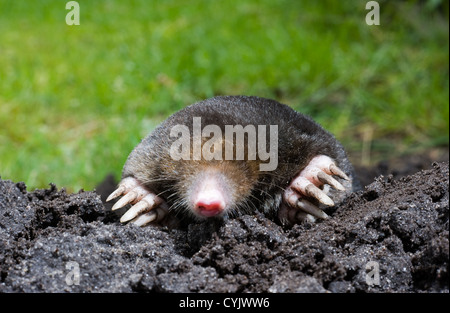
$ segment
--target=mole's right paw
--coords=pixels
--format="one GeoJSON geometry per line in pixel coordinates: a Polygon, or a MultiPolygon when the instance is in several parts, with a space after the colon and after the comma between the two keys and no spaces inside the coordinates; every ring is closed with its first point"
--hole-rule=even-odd
{"type": "Polygon", "coordinates": [[[139,183],[139,181],[132,177],[127,177],[121,181],[118,188],[108,197],[106,201],[109,201],[123,195],[123,196],[112,208],[113,211],[121,208],[128,204],[133,204],[133,206],[121,217],[120,222],[124,223],[129,221],[138,226],[143,226],[151,222],[160,222],[168,212],[168,207],[164,200],[148,190],[139,183]]]}
{"type": "Polygon", "coordinates": [[[345,180],[350,180],[348,176],[339,168],[336,165],[332,159],[324,155],[318,155],[312,159],[309,163],[293,180],[285,190],[283,196],[283,201],[278,214],[279,219],[285,224],[294,224],[300,221],[306,220],[315,221],[315,218],[325,219],[329,216],[324,212],[310,200],[317,201],[327,206],[334,206],[333,200],[328,196],[326,191],[318,188],[326,184],[340,191],[346,191],[340,182],[331,176],[336,176],[345,180]]]}

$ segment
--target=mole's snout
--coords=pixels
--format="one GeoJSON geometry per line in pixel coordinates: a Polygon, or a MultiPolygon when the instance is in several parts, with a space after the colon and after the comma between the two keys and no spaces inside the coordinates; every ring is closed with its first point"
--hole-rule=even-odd
{"type": "Polygon", "coordinates": [[[225,188],[225,184],[220,174],[214,173],[204,173],[194,184],[195,186],[191,195],[193,213],[199,217],[206,218],[221,215],[226,210],[227,204],[229,201],[229,195],[227,195],[227,188],[225,188]]]}

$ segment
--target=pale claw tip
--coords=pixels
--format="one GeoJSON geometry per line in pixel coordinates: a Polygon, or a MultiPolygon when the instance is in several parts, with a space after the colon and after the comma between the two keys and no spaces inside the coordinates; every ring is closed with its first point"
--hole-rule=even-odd
{"type": "Polygon", "coordinates": [[[317,177],[322,183],[328,184],[334,188],[341,191],[345,191],[345,188],[336,180],[331,176],[327,174],[324,172],[318,172],[317,177]]]}
{"type": "Polygon", "coordinates": [[[106,202],[108,202],[116,198],[121,195],[122,195],[125,190],[126,189],[122,186],[120,186],[110,194],[106,200],[106,202]]]}
{"type": "Polygon", "coordinates": [[[322,203],[328,206],[334,206],[334,204],[333,200],[329,197],[321,190],[312,184],[309,184],[305,189],[305,190],[309,197],[310,196],[315,198],[322,203]]]}
{"type": "Polygon", "coordinates": [[[133,206],[121,217],[120,222],[124,223],[129,221],[133,219],[138,215],[144,211],[149,208],[149,204],[145,201],[141,201],[139,202],[133,206]]]}
{"type": "Polygon", "coordinates": [[[131,191],[120,199],[119,201],[115,203],[111,210],[113,211],[119,209],[132,202],[135,200],[137,195],[132,191],[131,191]]]}
{"type": "Polygon", "coordinates": [[[346,180],[350,180],[348,176],[339,168],[334,164],[332,164],[329,167],[329,171],[330,169],[331,173],[346,180]]]}
{"type": "Polygon", "coordinates": [[[145,225],[156,220],[158,216],[159,215],[155,212],[154,211],[147,213],[140,216],[135,219],[132,223],[133,224],[140,227],[145,225]]]}
{"type": "Polygon", "coordinates": [[[297,207],[303,211],[315,217],[323,219],[328,219],[329,217],[326,213],[316,206],[308,201],[304,199],[297,201],[297,207]]]}

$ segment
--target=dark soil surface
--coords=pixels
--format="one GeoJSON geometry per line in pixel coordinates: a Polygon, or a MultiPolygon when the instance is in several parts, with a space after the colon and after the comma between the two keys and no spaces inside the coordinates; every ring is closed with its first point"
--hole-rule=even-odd
{"type": "MultiPolygon", "coordinates": [[[[24,183],[0,180],[0,292],[295,292],[449,292],[449,162],[435,162],[423,157],[405,159],[397,165],[393,160],[369,169],[357,168],[358,174],[366,188],[353,194],[336,208],[331,219],[314,224],[306,223],[289,228],[284,228],[261,215],[245,215],[219,224],[211,222],[192,224],[186,229],[169,229],[162,227],[137,227],[119,224],[117,217],[103,205],[100,195],[94,192],[69,193],[52,185],[49,189],[28,192],[24,183]]],[[[96,189],[103,197],[111,191],[116,182],[110,176],[96,189]]]]}

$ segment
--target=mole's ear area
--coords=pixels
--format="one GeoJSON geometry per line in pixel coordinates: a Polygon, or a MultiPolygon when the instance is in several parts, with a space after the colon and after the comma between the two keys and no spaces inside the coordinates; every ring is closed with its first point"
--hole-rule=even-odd
{"type": "Polygon", "coordinates": [[[112,208],[113,211],[121,208],[129,204],[133,204],[133,206],[122,216],[120,220],[122,223],[130,221],[137,226],[143,226],[151,222],[160,222],[168,212],[168,207],[164,200],[140,184],[138,180],[133,177],[125,177],[120,183],[117,189],[108,197],[106,201],[110,201],[120,196],[124,195],[112,208]]]}
{"type": "Polygon", "coordinates": [[[303,170],[292,181],[283,193],[283,204],[280,208],[279,213],[279,217],[280,221],[287,221],[292,224],[306,219],[315,220],[314,217],[322,219],[328,218],[328,215],[312,202],[307,199],[314,199],[327,206],[334,206],[333,200],[327,195],[325,191],[319,188],[325,184],[327,184],[337,190],[342,191],[346,190],[339,181],[332,177],[333,175],[345,180],[349,180],[349,178],[341,169],[337,167],[333,160],[327,156],[320,155],[313,158],[303,170]]]}

